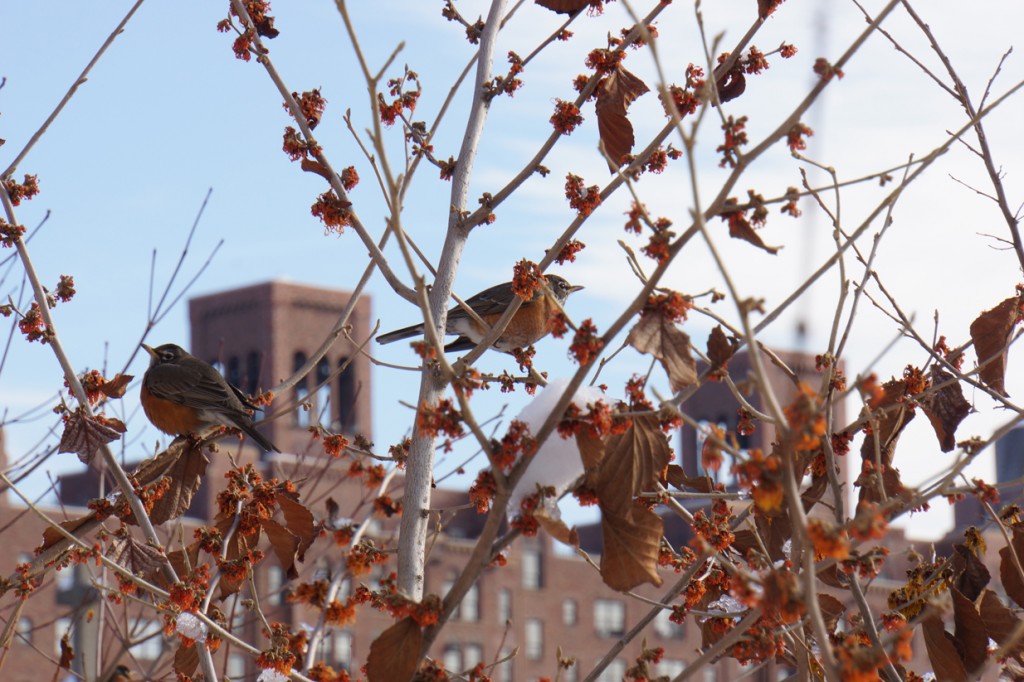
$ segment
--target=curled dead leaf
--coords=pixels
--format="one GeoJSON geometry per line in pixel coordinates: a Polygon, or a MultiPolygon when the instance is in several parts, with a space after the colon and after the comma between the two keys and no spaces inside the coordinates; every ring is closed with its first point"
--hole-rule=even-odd
{"type": "Polygon", "coordinates": [[[729,361],[735,353],[739,345],[735,337],[727,337],[725,333],[720,325],[716,325],[711,331],[708,340],[708,358],[711,363],[711,373],[717,373],[726,369],[729,361]]]}
{"type": "Polygon", "coordinates": [[[656,417],[637,417],[632,420],[632,424],[624,433],[610,437],[606,444],[605,455],[598,470],[594,488],[603,510],[618,516],[625,516],[635,507],[634,498],[642,492],[655,491],[672,457],[671,449],[656,417]]]}
{"type": "Polygon", "coordinates": [[[955,381],[955,376],[934,364],[930,371],[932,386],[940,386],[948,381],[953,382],[920,396],[918,401],[933,427],[943,452],[948,452],[954,449],[956,445],[955,431],[964,418],[972,411],[973,407],[965,398],[959,381],[955,381]]]}
{"type": "Polygon", "coordinates": [[[966,668],[958,652],[956,641],[950,633],[946,632],[941,618],[936,614],[932,614],[925,617],[922,622],[922,631],[929,659],[932,664],[932,669],[938,679],[950,682],[967,682],[968,677],[966,668]]]}
{"type": "Polygon", "coordinates": [[[137,575],[143,575],[158,572],[164,563],[164,556],[161,550],[146,543],[141,543],[133,537],[126,534],[115,538],[111,543],[105,554],[110,559],[119,565],[137,575]]]}
{"type": "Polygon", "coordinates": [[[658,359],[668,374],[672,391],[677,392],[697,381],[696,363],[692,355],[689,336],[681,330],[676,325],[668,316],[655,311],[643,315],[630,331],[626,341],[641,353],[649,354],[658,359]]]}
{"type": "Polygon", "coordinates": [[[366,664],[367,682],[393,682],[409,680],[417,670],[423,637],[421,629],[412,618],[406,617],[385,630],[372,642],[366,664]]]}
{"type": "Polygon", "coordinates": [[[150,513],[152,524],[159,525],[184,515],[191,505],[192,499],[200,487],[210,461],[201,447],[191,443],[188,447],[177,451],[177,457],[163,475],[169,479],[170,486],[163,496],[156,500],[150,513]]]}
{"type": "Polygon", "coordinates": [[[115,399],[123,397],[128,386],[135,376],[118,373],[112,380],[104,382],[98,389],[110,398],[115,399]]]}
{"type": "Polygon", "coordinates": [[[72,413],[67,419],[58,449],[59,453],[75,452],[83,463],[90,463],[99,448],[105,444],[119,439],[126,430],[125,424],[116,418],[107,418],[102,415],[89,416],[80,408],[72,413]]]}
{"type": "Polygon", "coordinates": [[[1007,362],[1007,348],[1013,328],[1020,319],[1022,301],[1022,297],[1012,297],[1006,299],[993,308],[982,313],[970,326],[970,335],[974,344],[980,366],[979,377],[984,384],[1004,397],[1008,396],[1005,390],[1005,374],[1007,362]]]}
{"type": "Polygon", "coordinates": [[[298,577],[298,572],[295,566],[296,554],[299,544],[299,540],[297,536],[286,528],[272,519],[262,519],[261,525],[283,569],[290,580],[298,577]]]}
{"type": "Polygon", "coordinates": [[[625,515],[606,509],[602,504],[602,534],[603,544],[600,566],[602,578],[610,588],[620,591],[628,591],[646,582],[658,587],[663,583],[658,571],[658,560],[663,529],[663,521],[657,513],[644,507],[633,505],[625,515]]]}
{"type": "Polygon", "coordinates": [[[612,170],[622,165],[632,150],[634,143],[633,127],[626,115],[629,105],[640,96],[649,91],[648,86],[640,79],[620,65],[601,81],[596,91],[597,98],[595,107],[600,137],[607,159],[612,170]]]}

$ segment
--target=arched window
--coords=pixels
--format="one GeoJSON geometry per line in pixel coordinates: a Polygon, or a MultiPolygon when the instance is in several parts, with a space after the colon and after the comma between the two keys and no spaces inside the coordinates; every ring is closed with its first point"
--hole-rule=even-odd
{"type": "Polygon", "coordinates": [[[313,419],[315,423],[331,424],[333,411],[331,398],[332,388],[329,381],[330,371],[330,364],[326,357],[321,359],[316,368],[315,375],[315,383],[317,387],[313,408],[314,415],[313,419]]]}
{"type": "Polygon", "coordinates": [[[242,379],[239,357],[235,356],[231,356],[227,361],[225,378],[226,378],[228,382],[237,387],[241,387],[242,379]]]}
{"type": "Polygon", "coordinates": [[[249,395],[255,394],[259,387],[261,363],[260,353],[256,351],[250,351],[247,356],[245,384],[243,388],[249,395]]]}
{"type": "MultiPolygon", "coordinates": [[[[354,433],[359,429],[356,420],[356,407],[357,389],[354,362],[338,375],[338,395],[337,418],[335,424],[335,430],[346,433],[354,433]]],[[[340,358],[339,363],[339,368],[343,366],[348,362],[348,358],[340,358]]]]}
{"type": "MultiPolygon", "coordinates": [[[[308,375],[299,380],[294,389],[296,402],[301,403],[307,400],[309,395],[308,375]]],[[[300,405],[294,412],[296,426],[304,428],[310,426],[310,412],[300,405]]],[[[307,359],[306,354],[300,351],[294,354],[293,370],[298,371],[305,363],[307,359]]]]}

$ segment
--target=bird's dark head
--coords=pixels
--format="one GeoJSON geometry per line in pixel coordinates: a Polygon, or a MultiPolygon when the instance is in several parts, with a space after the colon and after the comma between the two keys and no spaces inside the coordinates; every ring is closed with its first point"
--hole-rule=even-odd
{"type": "Polygon", "coordinates": [[[164,344],[154,348],[142,343],[142,346],[151,357],[150,368],[159,364],[173,363],[183,358],[188,356],[188,353],[180,347],[174,344],[164,344]]]}
{"type": "Polygon", "coordinates": [[[549,287],[553,296],[560,304],[564,303],[570,294],[576,291],[583,289],[585,287],[578,285],[571,285],[563,278],[557,275],[546,275],[549,287]]]}

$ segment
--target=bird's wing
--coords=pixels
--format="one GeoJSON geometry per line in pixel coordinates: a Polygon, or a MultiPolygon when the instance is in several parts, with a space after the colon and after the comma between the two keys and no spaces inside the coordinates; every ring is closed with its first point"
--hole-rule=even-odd
{"type": "Polygon", "coordinates": [[[156,397],[199,409],[205,409],[213,407],[240,413],[245,413],[245,407],[227,382],[222,377],[180,365],[174,367],[158,365],[149,370],[148,388],[156,397]]]}
{"type": "MultiPolygon", "coordinates": [[[[464,302],[481,316],[502,314],[514,298],[511,288],[511,283],[504,283],[492,287],[469,298],[464,302]]],[[[467,313],[460,306],[456,306],[449,312],[449,317],[468,317],[467,313]]]]}

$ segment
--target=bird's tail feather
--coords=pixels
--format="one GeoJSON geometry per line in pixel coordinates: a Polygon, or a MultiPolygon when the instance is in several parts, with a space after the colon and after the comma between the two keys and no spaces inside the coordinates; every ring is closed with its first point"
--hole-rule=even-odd
{"type": "Polygon", "coordinates": [[[400,329],[381,335],[377,337],[377,342],[381,344],[387,344],[396,341],[413,337],[418,335],[422,335],[424,329],[422,324],[418,324],[400,329]]]}

